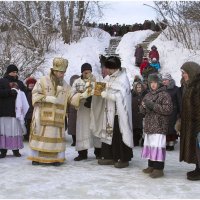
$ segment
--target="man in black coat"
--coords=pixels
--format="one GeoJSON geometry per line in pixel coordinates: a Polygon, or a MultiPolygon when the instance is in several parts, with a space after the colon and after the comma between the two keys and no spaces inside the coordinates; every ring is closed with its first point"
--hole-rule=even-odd
{"type": "Polygon", "coordinates": [[[15,102],[17,96],[17,92],[16,89],[20,89],[22,91],[26,93],[26,88],[22,81],[18,80],[18,69],[15,65],[11,64],[7,68],[6,72],[3,78],[0,79],[0,149],[1,153],[0,158],[2,158],[6,157],[7,151],[9,149],[13,151],[14,156],[18,157],[22,156],[21,155],[18,150],[23,148],[23,143],[22,128],[19,122],[20,121],[16,119],[15,102]]]}

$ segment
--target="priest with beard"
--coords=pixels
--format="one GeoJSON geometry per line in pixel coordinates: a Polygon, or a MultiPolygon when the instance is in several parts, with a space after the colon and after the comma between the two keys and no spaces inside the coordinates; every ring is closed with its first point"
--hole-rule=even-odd
{"type": "Polygon", "coordinates": [[[59,166],[61,164],[65,161],[65,148],[66,144],[65,139],[65,120],[67,105],[71,100],[71,87],[65,82],[64,77],[68,64],[68,60],[59,57],[53,59],[53,67],[50,72],[49,75],[41,77],[37,82],[33,89],[32,94],[32,101],[34,108],[32,122],[30,137],[30,142],[29,140],[31,151],[29,158],[32,162],[33,165],[38,165],[42,163],[51,164],[55,166],[59,166]]]}

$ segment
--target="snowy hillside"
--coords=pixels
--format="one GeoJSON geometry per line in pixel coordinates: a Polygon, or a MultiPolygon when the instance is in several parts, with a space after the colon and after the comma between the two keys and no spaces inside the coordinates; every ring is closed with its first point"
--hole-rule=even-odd
{"type": "MultiPolygon", "coordinates": [[[[93,68],[93,72],[95,75],[101,73],[100,69],[99,56],[99,55],[104,53],[104,49],[109,46],[109,41],[111,36],[106,32],[100,29],[93,29],[93,32],[90,33],[91,37],[86,37],[76,43],[75,42],[69,45],[65,44],[59,39],[52,43],[51,48],[51,52],[46,54],[46,62],[43,64],[45,69],[45,73],[48,73],[50,67],[51,69],[52,65],[52,62],[54,57],[63,57],[69,60],[69,64],[65,78],[66,81],[69,81],[70,77],[75,74],[80,74],[81,72],[81,65],[86,62],[90,63],[91,64],[93,68]]],[[[41,77],[41,74],[36,75],[41,77]]]]}
{"type": "MultiPolygon", "coordinates": [[[[99,59],[99,54],[105,54],[104,49],[109,46],[109,41],[112,37],[107,33],[100,29],[94,28],[90,33],[90,37],[83,38],[83,39],[76,43],[72,43],[71,45],[63,44],[62,40],[58,39],[51,44],[51,51],[46,54],[46,60],[43,65],[45,70],[44,73],[46,74],[52,66],[52,61],[54,57],[59,56],[69,59],[69,66],[65,77],[66,81],[69,81],[70,77],[75,74],[80,74],[80,69],[82,64],[86,62],[90,63],[93,68],[93,72],[96,76],[101,74],[99,59]]],[[[158,49],[160,55],[161,73],[169,72],[175,80],[177,85],[180,86],[181,73],[180,68],[183,63],[187,61],[194,61],[200,64],[200,51],[191,51],[183,47],[183,45],[174,40],[168,41],[165,36],[162,32],[156,40],[154,40],[149,46],[149,50],[152,45],[156,45],[158,49]]],[[[124,35],[121,40],[116,51],[120,55],[122,62],[122,67],[126,67],[128,76],[131,84],[133,80],[135,75],[139,75],[139,68],[134,66],[135,60],[134,56],[135,46],[140,43],[146,38],[154,32],[150,30],[144,30],[142,31],[130,32],[124,35]]],[[[41,74],[37,74],[37,77],[41,76],[41,74]]]]}
{"type": "Polygon", "coordinates": [[[131,83],[133,82],[135,74],[136,75],[140,75],[139,68],[134,66],[135,62],[135,58],[134,56],[135,50],[135,46],[145,40],[145,38],[146,38],[154,32],[150,30],[143,30],[145,31],[140,31],[130,32],[124,35],[120,42],[116,51],[120,55],[122,62],[122,67],[125,67],[127,70],[128,77],[131,83]]]}

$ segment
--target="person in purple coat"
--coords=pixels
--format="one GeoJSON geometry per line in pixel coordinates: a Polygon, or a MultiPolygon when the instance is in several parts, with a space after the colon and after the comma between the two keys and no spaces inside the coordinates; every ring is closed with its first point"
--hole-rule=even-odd
{"type": "Polygon", "coordinates": [[[134,56],[135,56],[135,65],[138,67],[140,67],[140,65],[142,62],[142,61],[144,54],[143,48],[140,44],[138,45],[137,45],[134,56]]]}

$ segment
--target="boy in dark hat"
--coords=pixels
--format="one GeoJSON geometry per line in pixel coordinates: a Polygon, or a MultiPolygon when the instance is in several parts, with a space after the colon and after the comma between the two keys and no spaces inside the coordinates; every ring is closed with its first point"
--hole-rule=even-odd
{"type": "Polygon", "coordinates": [[[81,77],[75,80],[72,86],[72,88],[73,94],[80,93],[82,93],[82,95],[79,108],[77,112],[76,131],[76,149],[78,152],[78,156],[73,160],[78,161],[80,161],[86,159],[87,159],[88,149],[94,147],[95,147],[95,149],[94,154],[96,155],[96,159],[100,157],[101,149],[101,144],[100,139],[99,139],[93,135],[92,134],[90,128],[90,118],[91,106],[92,96],[91,98],[92,93],[91,93],[93,88],[94,88],[95,79],[96,79],[92,74],[92,68],[90,64],[88,63],[84,63],[81,67],[81,77]],[[88,91],[86,94],[86,90],[88,91]]]}

